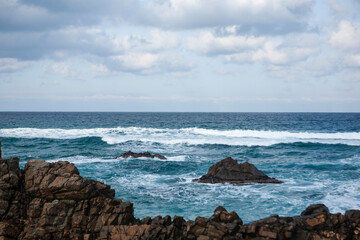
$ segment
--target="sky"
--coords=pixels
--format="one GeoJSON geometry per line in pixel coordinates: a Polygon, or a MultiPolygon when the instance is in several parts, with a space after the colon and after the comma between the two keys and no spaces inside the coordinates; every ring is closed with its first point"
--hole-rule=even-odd
{"type": "Polygon", "coordinates": [[[360,112],[360,0],[101,0],[65,0],[59,1],[37,0],[0,0],[0,111],[132,111],[211,112],[360,112]]]}

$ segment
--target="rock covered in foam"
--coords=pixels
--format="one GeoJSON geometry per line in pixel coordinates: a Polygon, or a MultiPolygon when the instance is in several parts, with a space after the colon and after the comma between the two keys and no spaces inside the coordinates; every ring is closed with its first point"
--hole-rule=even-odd
{"type": "Polygon", "coordinates": [[[275,178],[270,178],[261,171],[256,168],[253,164],[246,162],[240,164],[235,160],[230,157],[228,157],[213,165],[209,168],[208,173],[204,175],[199,179],[192,180],[201,183],[208,183],[212,184],[219,183],[277,183],[283,183],[275,178]]]}
{"type": "Polygon", "coordinates": [[[159,154],[155,154],[153,155],[149,152],[137,153],[131,152],[133,151],[130,151],[126,152],[117,157],[115,157],[116,159],[119,158],[127,158],[131,157],[135,158],[139,158],[143,157],[148,158],[157,158],[162,160],[166,160],[167,158],[164,156],[159,154]]]}

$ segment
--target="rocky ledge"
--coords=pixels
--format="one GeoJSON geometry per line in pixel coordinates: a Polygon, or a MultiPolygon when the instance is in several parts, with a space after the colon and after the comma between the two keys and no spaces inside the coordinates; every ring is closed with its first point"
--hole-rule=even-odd
{"type": "Polygon", "coordinates": [[[208,183],[212,184],[219,183],[231,183],[235,184],[258,183],[282,183],[282,182],[274,178],[269,177],[261,171],[256,168],[253,164],[246,162],[240,164],[235,160],[230,157],[227,157],[209,168],[208,172],[200,178],[192,180],[201,183],[208,183]]]}
{"type": "Polygon", "coordinates": [[[224,208],[219,206],[210,218],[198,217],[194,221],[190,220],[186,221],[180,216],[169,217],[171,216],[139,219],[134,218],[133,207],[132,203],[114,199],[114,191],[107,185],[97,181],[90,180],[80,176],[77,168],[69,162],[48,163],[43,160],[29,160],[24,170],[19,169],[19,158],[0,159],[0,239],[76,239],[81,240],[104,239],[186,239],[190,240],[195,239],[203,240],[218,239],[332,239],[360,239],[360,210],[349,210],[344,214],[331,214],[326,206],[319,204],[308,207],[300,216],[292,217],[280,217],[276,215],[257,221],[245,225],[235,212],[230,213],[224,208]]]}
{"type": "Polygon", "coordinates": [[[159,154],[155,154],[153,155],[149,152],[140,153],[136,153],[129,151],[124,153],[119,156],[115,157],[115,159],[122,158],[127,158],[131,157],[136,158],[144,157],[149,158],[157,158],[163,160],[164,160],[168,159],[164,156],[159,154]]]}

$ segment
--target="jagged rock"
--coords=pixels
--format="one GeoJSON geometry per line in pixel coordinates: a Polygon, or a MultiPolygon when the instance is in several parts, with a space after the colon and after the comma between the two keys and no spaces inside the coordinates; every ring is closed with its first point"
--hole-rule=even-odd
{"type": "Polygon", "coordinates": [[[275,178],[270,178],[261,171],[256,168],[253,164],[246,162],[240,164],[235,160],[230,157],[228,157],[213,165],[209,168],[208,173],[204,175],[199,179],[192,180],[201,183],[208,183],[212,184],[219,183],[235,183],[233,184],[240,183],[283,183],[275,178]]]}
{"type": "Polygon", "coordinates": [[[147,240],[158,239],[192,239],[213,240],[222,239],[226,240],[257,239],[349,239],[360,240],[360,210],[349,210],[343,215],[329,213],[327,207],[323,205],[310,205],[301,216],[291,217],[280,217],[276,215],[247,224],[243,224],[241,218],[234,212],[229,213],[226,209],[220,206],[216,208],[211,218],[197,217],[195,221],[185,221],[181,216],[174,216],[173,221],[170,216],[163,217],[159,216],[152,219],[148,217],[141,220],[134,218],[132,203],[113,198],[114,193],[108,185],[81,177],[77,169],[73,164],[66,162],[48,163],[42,160],[31,160],[26,164],[25,171],[19,169],[19,158],[0,159],[0,239],[67,239],[90,240],[101,239],[105,240],[114,239],[128,240],[143,239],[147,240]]]}
{"type": "Polygon", "coordinates": [[[329,209],[323,204],[315,204],[308,206],[301,214],[301,216],[307,216],[315,214],[324,213],[329,213],[329,209]]]}
{"type": "Polygon", "coordinates": [[[85,200],[94,197],[103,196],[101,197],[113,198],[115,195],[115,191],[109,186],[97,181],[87,179],[80,176],[77,168],[72,163],[60,161],[55,163],[48,163],[41,159],[31,159],[25,166],[25,191],[33,197],[44,198],[48,200],[59,199],[85,200]]]}
{"type": "Polygon", "coordinates": [[[0,159],[0,216],[0,238],[5,237],[9,239],[83,239],[87,234],[94,239],[98,236],[102,227],[115,224],[127,225],[134,222],[133,209],[132,203],[114,199],[114,191],[108,185],[81,177],[76,167],[68,162],[48,163],[40,159],[29,160],[25,167],[25,171],[19,170],[19,158],[0,159]]]}
{"type": "Polygon", "coordinates": [[[136,158],[144,157],[149,158],[157,158],[162,160],[166,160],[167,158],[164,156],[159,154],[155,154],[153,155],[149,152],[140,153],[136,153],[129,151],[124,153],[119,156],[115,157],[115,159],[120,158],[127,158],[131,157],[136,158]]]}

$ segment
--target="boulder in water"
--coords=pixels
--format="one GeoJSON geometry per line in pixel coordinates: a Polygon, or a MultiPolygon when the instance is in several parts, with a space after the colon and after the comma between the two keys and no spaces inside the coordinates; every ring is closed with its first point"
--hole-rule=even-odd
{"type": "Polygon", "coordinates": [[[128,151],[119,156],[115,157],[116,159],[119,158],[127,158],[131,157],[136,158],[144,157],[149,158],[157,158],[162,160],[166,160],[167,158],[164,156],[159,154],[155,154],[153,155],[149,152],[139,153],[135,153],[131,151],[128,151]]]}
{"type": "Polygon", "coordinates": [[[233,184],[242,183],[282,183],[282,182],[274,178],[269,177],[261,171],[256,168],[253,164],[246,162],[240,164],[235,160],[229,157],[222,160],[209,168],[208,173],[204,175],[199,179],[192,180],[201,183],[208,183],[212,184],[219,183],[235,183],[233,184]]]}

